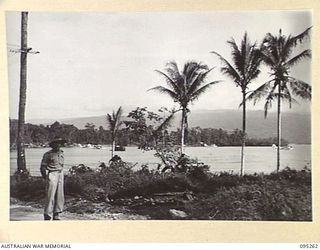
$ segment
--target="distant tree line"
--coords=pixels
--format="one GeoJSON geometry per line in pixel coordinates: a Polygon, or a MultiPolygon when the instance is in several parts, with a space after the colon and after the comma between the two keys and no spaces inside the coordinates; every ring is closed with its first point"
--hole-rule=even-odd
{"type": "MultiPolygon", "coordinates": [[[[81,144],[112,144],[112,134],[110,130],[104,129],[101,125],[98,129],[93,123],[87,123],[84,129],[80,129],[73,125],[63,124],[56,121],[50,125],[41,125],[27,124],[25,125],[24,136],[26,144],[45,145],[52,140],[56,136],[65,138],[70,144],[74,143],[81,144]]],[[[231,131],[227,131],[222,129],[193,127],[187,130],[186,140],[186,144],[192,146],[208,145],[227,146],[241,146],[242,138],[242,132],[238,129],[231,131]]],[[[117,144],[125,146],[130,145],[141,145],[145,137],[144,133],[139,136],[131,131],[128,125],[120,129],[117,134],[117,144]]],[[[181,134],[180,129],[174,131],[164,130],[161,136],[161,140],[166,143],[177,145],[181,142],[181,134]]],[[[248,146],[269,146],[277,143],[277,138],[248,138],[247,143],[248,146]]],[[[15,149],[18,132],[18,121],[10,118],[10,147],[15,149]]],[[[283,140],[282,145],[289,143],[287,141],[283,140]]],[[[148,126],[151,131],[153,126],[148,126]]],[[[145,128],[143,132],[147,131],[145,128]]]]}

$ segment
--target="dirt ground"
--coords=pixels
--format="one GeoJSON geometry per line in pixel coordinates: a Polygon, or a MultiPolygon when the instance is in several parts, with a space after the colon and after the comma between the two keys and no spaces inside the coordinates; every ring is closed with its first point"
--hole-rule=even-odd
{"type": "MultiPolygon", "coordinates": [[[[101,210],[99,211],[87,213],[86,212],[82,213],[83,214],[66,211],[61,214],[61,220],[67,221],[74,220],[143,220],[148,219],[144,216],[138,215],[121,212],[114,212],[101,210]]],[[[29,202],[25,202],[14,199],[10,199],[10,221],[39,221],[43,220],[43,208],[38,204],[29,202]]]]}

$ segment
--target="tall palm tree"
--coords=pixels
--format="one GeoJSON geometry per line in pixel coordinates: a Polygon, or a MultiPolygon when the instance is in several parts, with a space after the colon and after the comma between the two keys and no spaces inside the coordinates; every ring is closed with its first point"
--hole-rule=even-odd
{"type": "Polygon", "coordinates": [[[241,164],[240,175],[242,176],[244,173],[244,151],[246,140],[246,98],[248,91],[248,86],[251,82],[257,78],[260,73],[259,67],[261,62],[261,58],[256,43],[251,44],[246,32],[239,46],[238,46],[233,38],[227,42],[231,48],[232,62],[227,61],[225,58],[215,51],[211,52],[219,57],[223,65],[221,68],[221,72],[233,80],[237,87],[241,87],[242,97],[242,102],[241,104],[243,109],[242,122],[242,137],[241,160],[241,164]]]}
{"type": "Polygon", "coordinates": [[[114,111],[113,110],[112,114],[107,114],[107,120],[111,134],[112,144],[111,153],[111,157],[112,159],[114,155],[116,138],[118,131],[120,127],[123,123],[123,121],[121,121],[122,111],[121,105],[116,112],[114,111]]]}
{"type": "Polygon", "coordinates": [[[288,101],[290,109],[292,103],[297,101],[293,97],[293,95],[297,96],[303,99],[311,100],[311,87],[309,84],[290,76],[290,69],[304,59],[311,58],[311,50],[307,49],[293,56],[293,52],[295,47],[303,42],[304,39],[309,36],[311,27],[296,36],[287,36],[283,35],[281,30],[281,28],[277,37],[269,33],[264,37],[260,53],[263,61],[271,70],[271,80],[270,80],[251,93],[248,97],[249,100],[254,100],[254,104],[264,96],[266,101],[264,106],[265,112],[265,117],[267,116],[267,112],[271,107],[273,101],[277,100],[277,139],[278,143],[277,152],[277,173],[280,168],[281,127],[281,101],[288,101]]]}
{"type": "Polygon", "coordinates": [[[157,86],[151,89],[167,95],[171,97],[174,101],[180,105],[180,111],[182,111],[181,128],[181,154],[185,153],[184,152],[184,148],[185,132],[187,125],[187,116],[190,111],[189,106],[211,87],[211,85],[218,83],[220,81],[214,81],[206,84],[207,76],[212,69],[209,69],[208,66],[199,62],[191,61],[185,63],[182,71],[180,71],[176,62],[172,61],[167,64],[164,72],[156,70],[159,74],[163,76],[167,83],[167,87],[161,86],[157,86]]]}

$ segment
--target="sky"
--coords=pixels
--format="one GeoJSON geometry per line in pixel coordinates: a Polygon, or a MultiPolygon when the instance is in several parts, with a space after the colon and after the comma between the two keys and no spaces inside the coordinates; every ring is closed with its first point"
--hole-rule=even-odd
{"type": "MultiPolygon", "coordinates": [[[[241,92],[230,79],[226,78],[219,70],[220,60],[209,51],[216,51],[230,61],[230,48],[226,43],[232,36],[238,44],[246,31],[251,41],[260,42],[268,31],[276,35],[281,27],[283,34],[297,35],[312,25],[312,16],[310,11],[263,11],[241,12],[129,12],[125,13],[95,12],[29,12],[28,31],[28,46],[40,54],[29,54],[28,62],[26,120],[37,119],[53,119],[104,115],[122,106],[125,114],[138,106],[155,110],[163,106],[170,108],[178,106],[167,96],[147,90],[158,85],[165,85],[165,80],[154,70],[164,70],[166,63],[173,60],[182,68],[185,62],[195,60],[216,68],[209,74],[208,81],[223,80],[220,84],[215,85],[191,106],[191,110],[238,109],[241,101],[241,92]]],[[[10,118],[17,118],[18,113],[20,54],[9,51],[20,48],[20,12],[6,12],[8,64],[10,118]]],[[[311,60],[302,62],[290,71],[292,75],[311,84],[311,60]]],[[[251,91],[269,79],[270,69],[262,67],[263,74],[249,87],[251,91]]],[[[310,112],[310,103],[298,100],[301,105],[294,105],[290,112],[310,112]]],[[[296,53],[310,47],[310,41],[306,40],[303,45],[297,47],[296,53]]],[[[263,109],[263,101],[255,106],[249,104],[248,109],[263,109]]],[[[286,106],[283,110],[290,110],[286,106]]]]}

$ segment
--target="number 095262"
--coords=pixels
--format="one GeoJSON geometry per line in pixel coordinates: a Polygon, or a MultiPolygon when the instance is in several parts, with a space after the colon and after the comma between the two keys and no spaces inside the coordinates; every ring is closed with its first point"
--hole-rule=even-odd
{"type": "Polygon", "coordinates": [[[305,249],[318,249],[318,244],[300,244],[300,248],[305,249]]]}

